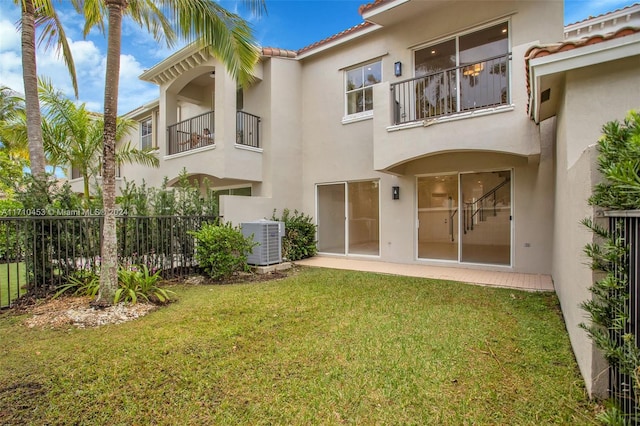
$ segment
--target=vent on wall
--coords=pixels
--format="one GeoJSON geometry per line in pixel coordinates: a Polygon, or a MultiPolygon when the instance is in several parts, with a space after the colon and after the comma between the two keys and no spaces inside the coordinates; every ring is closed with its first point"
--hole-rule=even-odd
{"type": "Polygon", "coordinates": [[[541,93],[541,103],[544,102],[548,101],[550,98],[550,93],[551,89],[549,88],[545,90],[541,93]]]}
{"type": "Polygon", "coordinates": [[[247,257],[247,263],[251,265],[261,266],[265,266],[282,262],[282,246],[281,241],[284,234],[284,222],[261,220],[259,221],[242,223],[241,228],[242,234],[246,237],[253,237],[253,241],[258,243],[247,257]]]}

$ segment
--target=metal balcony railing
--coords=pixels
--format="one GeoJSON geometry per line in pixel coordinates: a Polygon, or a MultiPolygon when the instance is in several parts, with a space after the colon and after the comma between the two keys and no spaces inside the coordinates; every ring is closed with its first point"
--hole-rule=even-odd
{"type": "Polygon", "coordinates": [[[169,126],[167,129],[168,136],[167,137],[167,154],[170,155],[188,151],[199,148],[215,144],[215,126],[214,111],[210,111],[169,126]]]}
{"type": "Polygon", "coordinates": [[[435,118],[461,112],[507,104],[509,100],[509,62],[511,58],[511,53],[486,59],[479,62],[466,64],[438,72],[391,84],[391,101],[394,108],[393,115],[393,124],[400,124],[435,118]]]}
{"type": "Polygon", "coordinates": [[[259,127],[260,117],[241,111],[237,111],[236,120],[236,144],[257,148],[260,148],[259,127]]]}
{"type": "MultiPolygon", "coordinates": [[[[168,155],[176,154],[215,144],[215,120],[214,111],[210,111],[172,125],[168,127],[168,147],[167,151],[168,155]]],[[[236,128],[235,143],[239,145],[260,148],[260,140],[259,125],[261,120],[258,116],[241,111],[236,111],[236,128]]]]}

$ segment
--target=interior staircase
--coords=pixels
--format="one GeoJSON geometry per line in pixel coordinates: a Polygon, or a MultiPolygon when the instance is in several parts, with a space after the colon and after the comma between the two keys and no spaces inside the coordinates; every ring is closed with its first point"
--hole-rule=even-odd
{"type": "Polygon", "coordinates": [[[504,179],[473,202],[464,202],[463,223],[463,231],[466,236],[465,241],[471,243],[475,240],[479,242],[486,241],[492,241],[496,243],[508,243],[510,238],[510,228],[503,225],[511,220],[511,213],[510,202],[505,201],[511,196],[507,191],[510,191],[510,172],[500,176],[504,179]]]}

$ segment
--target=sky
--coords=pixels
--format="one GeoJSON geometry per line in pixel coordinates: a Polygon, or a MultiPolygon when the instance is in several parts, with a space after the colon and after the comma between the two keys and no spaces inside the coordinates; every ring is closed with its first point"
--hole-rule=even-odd
{"type": "MultiPolygon", "coordinates": [[[[357,8],[370,0],[266,0],[267,13],[257,18],[242,8],[241,3],[230,0],[219,0],[224,7],[240,14],[251,23],[257,43],[262,46],[296,50],[338,33],[362,22],[357,8]]],[[[139,80],[139,75],[176,51],[180,46],[169,48],[154,41],[152,37],[130,20],[124,19],[118,115],[123,114],[157,98],[159,94],[157,86],[139,80]]],[[[75,62],[80,91],[78,102],[85,103],[89,110],[99,112],[103,110],[104,73],[106,60],[106,37],[97,31],[92,31],[85,40],[82,36],[83,21],[66,0],[53,1],[67,34],[75,62]]],[[[9,87],[23,93],[20,38],[15,26],[20,17],[20,10],[13,0],[0,0],[0,85],[9,87]]],[[[633,4],[639,0],[565,0],[565,24],[576,22],[633,4]]],[[[51,79],[53,86],[72,97],[73,91],[66,67],[60,60],[54,48],[47,50],[39,48],[37,52],[38,75],[51,79]]]]}

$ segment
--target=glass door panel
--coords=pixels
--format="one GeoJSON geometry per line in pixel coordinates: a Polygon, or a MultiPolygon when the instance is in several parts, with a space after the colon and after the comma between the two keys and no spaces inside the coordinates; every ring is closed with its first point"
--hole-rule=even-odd
{"type": "Polygon", "coordinates": [[[346,247],[345,240],[345,197],[346,195],[344,182],[339,184],[317,185],[318,207],[317,222],[318,228],[318,251],[326,253],[345,254],[346,247]]]}
{"type": "Polygon", "coordinates": [[[379,255],[379,190],[377,181],[367,181],[365,182],[354,182],[348,184],[348,200],[349,207],[348,212],[349,254],[379,255]]]}
{"type": "Polygon", "coordinates": [[[511,172],[507,171],[460,174],[460,180],[461,194],[463,210],[462,221],[463,234],[461,240],[461,262],[503,265],[510,265],[511,239],[511,172]]]}
{"type": "Polygon", "coordinates": [[[456,58],[456,44],[454,39],[419,50],[415,52],[415,76],[424,78],[415,80],[416,102],[416,118],[427,118],[455,112],[457,108],[456,58]]]}
{"type": "Polygon", "coordinates": [[[507,22],[460,37],[459,46],[460,63],[462,67],[461,92],[460,98],[461,110],[473,109],[491,105],[503,104],[507,102],[507,89],[508,81],[507,77],[508,29],[507,22]]]}
{"type": "Polygon", "coordinates": [[[458,260],[458,235],[459,231],[458,220],[458,174],[451,175],[419,177],[417,182],[418,200],[418,258],[427,259],[458,260]]]}

